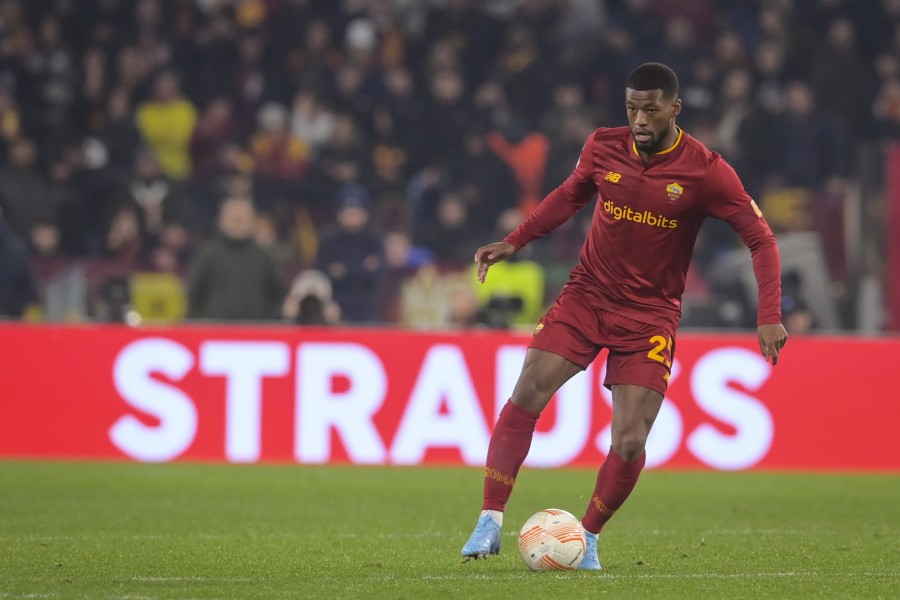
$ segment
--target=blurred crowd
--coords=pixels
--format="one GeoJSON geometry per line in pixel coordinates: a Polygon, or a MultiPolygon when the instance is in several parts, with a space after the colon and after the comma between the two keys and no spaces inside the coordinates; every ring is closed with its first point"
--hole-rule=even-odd
{"type": "MultiPolygon", "coordinates": [[[[785,314],[793,331],[854,327],[844,285],[850,276],[843,247],[843,203],[860,176],[860,147],[880,147],[900,137],[900,0],[182,0],[0,0],[0,313],[38,320],[285,320],[298,323],[388,323],[409,326],[528,326],[540,316],[574,264],[592,208],[493,271],[486,286],[475,285],[470,264],[476,247],[502,238],[571,172],[583,142],[595,127],[624,125],[623,82],[634,66],[651,59],[666,62],[680,75],[684,109],[678,124],[731,161],[779,236],[785,261],[785,314]]],[[[685,298],[685,325],[743,328],[755,324],[755,290],[747,252],[727,227],[713,221],[704,226],[685,298]]]]}

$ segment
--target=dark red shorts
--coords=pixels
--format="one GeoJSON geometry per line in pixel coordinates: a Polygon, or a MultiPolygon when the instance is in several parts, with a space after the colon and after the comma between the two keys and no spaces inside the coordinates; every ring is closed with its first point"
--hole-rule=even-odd
{"type": "Polygon", "coordinates": [[[564,289],[554,305],[539,322],[529,347],[551,352],[561,356],[584,368],[588,367],[603,348],[608,348],[607,370],[604,383],[607,388],[617,384],[630,384],[643,386],[664,394],[667,388],[674,352],[674,334],[665,328],[640,322],[611,312],[590,306],[574,294],[564,289]]]}

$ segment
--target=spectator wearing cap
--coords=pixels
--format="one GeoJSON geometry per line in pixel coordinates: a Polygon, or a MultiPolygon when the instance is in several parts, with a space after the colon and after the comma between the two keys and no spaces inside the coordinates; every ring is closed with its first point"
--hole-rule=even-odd
{"type": "Polygon", "coordinates": [[[382,240],[370,227],[371,199],[369,193],[362,185],[348,184],[339,189],[337,199],[336,227],[322,236],[317,258],[317,268],[326,274],[332,282],[334,299],[340,307],[343,322],[370,323],[376,320],[378,313],[379,276],[384,265],[384,252],[382,240]]]}
{"type": "Polygon", "coordinates": [[[332,285],[327,275],[315,269],[307,269],[299,274],[293,281],[289,292],[282,306],[282,318],[300,325],[331,325],[340,322],[340,308],[334,301],[332,295],[332,285]]]}

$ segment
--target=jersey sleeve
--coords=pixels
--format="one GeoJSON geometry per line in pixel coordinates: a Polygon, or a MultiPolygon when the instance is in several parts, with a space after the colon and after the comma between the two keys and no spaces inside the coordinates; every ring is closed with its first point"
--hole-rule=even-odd
{"type": "Polygon", "coordinates": [[[716,156],[708,171],[705,199],[708,214],[726,221],[738,234],[751,253],[753,267],[759,290],[757,325],[781,323],[781,281],[780,254],[774,235],[756,204],[746,191],[735,171],[720,157],[716,156]]]}
{"type": "Polygon", "coordinates": [[[574,170],[563,183],[543,199],[528,218],[502,241],[512,244],[517,251],[530,242],[545,235],[565,222],[588,203],[598,191],[593,178],[593,150],[598,129],[585,142],[574,170]]]}

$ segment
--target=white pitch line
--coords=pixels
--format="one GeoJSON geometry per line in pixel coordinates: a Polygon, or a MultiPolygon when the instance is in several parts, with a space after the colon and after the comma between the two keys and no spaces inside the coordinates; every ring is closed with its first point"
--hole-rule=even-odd
{"type": "Polygon", "coordinates": [[[623,574],[615,575],[613,574],[605,576],[610,579],[716,579],[740,579],[773,578],[808,577],[820,577],[819,573],[811,572],[807,573],[787,572],[780,572],[776,573],[732,573],[728,574],[718,573],[700,573],[678,574],[637,574],[631,575],[623,574]]]}
{"type": "MultiPolygon", "coordinates": [[[[429,538],[443,538],[447,536],[447,532],[429,531],[422,532],[398,533],[364,534],[350,532],[344,533],[338,533],[335,537],[347,539],[370,539],[374,538],[383,539],[429,538]]],[[[519,533],[513,532],[512,531],[517,537],[519,533]]]]}
{"type": "Polygon", "coordinates": [[[699,532],[699,535],[776,535],[780,534],[785,535],[808,535],[811,533],[817,534],[834,535],[837,533],[831,530],[811,530],[779,529],[773,528],[767,529],[716,529],[699,532]]]}
{"type": "MultiPolygon", "coordinates": [[[[816,572],[790,572],[738,573],[688,573],[680,574],[676,573],[656,574],[649,573],[641,574],[609,574],[601,572],[598,576],[609,579],[662,579],[666,580],[693,579],[755,579],[778,578],[808,578],[863,577],[873,577],[900,578],[900,573],[879,573],[869,572],[865,573],[833,572],[826,573],[816,572]]],[[[459,580],[488,579],[488,575],[480,574],[470,574],[427,575],[420,579],[426,580],[459,580]]],[[[555,573],[556,578],[570,578],[569,574],[555,573]]],[[[521,577],[533,575],[527,572],[522,572],[521,577]]],[[[492,574],[490,578],[496,579],[496,574],[492,574]]]]}
{"type": "Polygon", "coordinates": [[[231,578],[199,577],[195,576],[187,577],[174,577],[152,576],[139,576],[137,577],[131,577],[130,580],[136,582],[159,583],[192,582],[201,582],[206,583],[210,582],[217,583],[248,583],[258,581],[252,578],[231,578]]]}
{"type": "Polygon", "coordinates": [[[676,574],[610,574],[605,577],[612,579],[747,579],[770,578],[813,577],[817,578],[828,577],[879,577],[896,578],[900,577],[900,573],[861,573],[845,572],[841,573],[835,572],[822,573],[818,572],[778,572],[776,573],[698,573],[676,574]]]}

